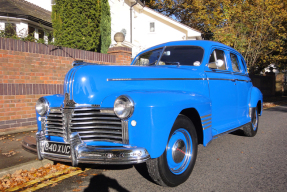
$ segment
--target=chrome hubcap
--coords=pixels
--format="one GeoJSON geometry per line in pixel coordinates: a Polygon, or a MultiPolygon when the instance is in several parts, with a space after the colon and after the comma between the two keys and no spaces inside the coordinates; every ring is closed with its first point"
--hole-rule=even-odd
{"type": "Polygon", "coordinates": [[[258,124],[258,116],[257,109],[255,109],[254,115],[252,123],[252,125],[254,132],[257,128],[258,124]]]}
{"type": "Polygon", "coordinates": [[[177,140],[172,149],[172,157],[175,163],[180,163],[183,159],[185,157],[186,151],[186,147],[184,142],[182,142],[184,141],[180,139],[178,140],[177,140]]]}
{"type": "Polygon", "coordinates": [[[192,141],[191,137],[189,133],[186,129],[181,128],[181,129],[176,130],[172,135],[169,141],[167,146],[167,150],[166,154],[167,162],[169,168],[172,173],[178,175],[184,172],[190,163],[192,155],[192,141]]]}

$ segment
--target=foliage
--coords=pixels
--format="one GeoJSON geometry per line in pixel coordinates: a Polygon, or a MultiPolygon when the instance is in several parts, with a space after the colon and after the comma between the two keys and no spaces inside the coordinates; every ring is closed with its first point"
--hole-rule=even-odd
{"type": "Polygon", "coordinates": [[[283,66],[282,63],[285,63],[287,58],[286,51],[287,47],[286,42],[287,35],[286,31],[287,15],[287,0],[149,0],[147,3],[148,6],[168,16],[174,17],[179,21],[193,28],[203,31],[205,39],[209,39],[223,43],[232,47],[239,51],[244,57],[249,67],[252,71],[256,68],[261,69],[272,63],[281,64],[278,66],[283,66]]]}
{"type": "Polygon", "coordinates": [[[52,7],[52,22],[54,31],[55,43],[60,46],[62,46],[79,49],[91,51],[100,51],[100,34],[101,8],[101,4],[100,0],[56,0],[56,4],[52,7]]]}
{"type": "Polygon", "coordinates": [[[100,26],[101,34],[101,53],[105,53],[106,54],[111,43],[111,21],[110,12],[110,8],[108,0],[101,0],[101,22],[100,26]]]}
{"type": "Polygon", "coordinates": [[[12,174],[7,174],[1,177],[0,180],[0,191],[7,191],[5,190],[12,191],[23,191],[23,189],[27,189],[24,191],[29,191],[34,188],[40,183],[49,182],[47,181],[52,181],[60,175],[63,175],[75,172],[81,168],[69,167],[69,166],[58,163],[55,165],[47,164],[43,167],[37,168],[39,169],[32,168],[28,171],[29,170],[23,170],[21,169],[16,171],[12,174]]]}

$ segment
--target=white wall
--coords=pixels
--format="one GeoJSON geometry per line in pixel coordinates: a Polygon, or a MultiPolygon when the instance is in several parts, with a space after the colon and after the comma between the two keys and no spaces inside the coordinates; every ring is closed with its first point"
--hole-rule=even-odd
{"type": "Polygon", "coordinates": [[[28,34],[28,23],[24,22],[20,22],[16,24],[16,28],[17,34],[19,37],[26,37],[28,34]]]}
{"type": "Polygon", "coordinates": [[[26,1],[34,4],[40,7],[49,11],[52,11],[51,2],[51,0],[26,0],[26,1]]]}
{"type": "Polygon", "coordinates": [[[172,41],[181,40],[185,40],[187,35],[187,31],[185,31],[175,26],[173,26],[169,23],[156,17],[156,16],[148,14],[147,12],[143,10],[141,14],[139,9],[139,12],[135,12],[135,17],[133,17],[133,42],[137,47],[137,51],[136,48],[133,52],[133,56],[134,56],[141,51],[150,47],[167,42],[172,41]],[[151,21],[155,23],[155,30],[154,32],[150,32],[150,25],[151,21]]]}
{"type": "Polygon", "coordinates": [[[114,42],[114,37],[115,33],[120,32],[124,29],[126,30],[126,34],[125,39],[126,41],[130,41],[130,4],[128,0],[109,0],[111,15],[111,34],[112,44],[116,44],[115,40],[114,42]]]}
{"type": "Polygon", "coordinates": [[[171,41],[191,39],[195,39],[195,37],[189,37],[192,36],[198,36],[199,33],[195,31],[191,32],[192,30],[188,29],[175,22],[168,19],[160,14],[153,12],[149,9],[145,8],[144,9],[138,5],[134,6],[132,12],[132,45],[130,38],[130,6],[132,3],[128,0],[109,0],[111,11],[111,32],[112,46],[116,44],[114,37],[115,33],[120,32],[124,29],[126,30],[125,42],[123,44],[127,46],[132,47],[133,53],[133,57],[140,52],[146,49],[155,45],[160,44],[171,41]],[[155,22],[155,32],[150,32],[150,22],[155,22]]]}

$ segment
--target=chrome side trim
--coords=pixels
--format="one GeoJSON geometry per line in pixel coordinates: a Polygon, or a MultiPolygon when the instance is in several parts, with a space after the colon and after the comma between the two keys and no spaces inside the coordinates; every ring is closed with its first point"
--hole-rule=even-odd
{"type": "Polygon", "coordinates": [[[212,123],[212,121],[210,121],[204,124],[201,125],[204,126],[205,126],[212,123]]]}
{"type": "Polygon", "coordinates": [[[250,82],[252,81],[250,80],[245,80],[237,79],[237,81],[250,82]]]}
{"type": "Polygon", "coordinates": [[[209,115],[202,116],[200,117],[201,119],[211,116],[211,114],[207,114],[209,115]]]}
{"type": "Polygon", "coordinates": [[[211,127],[213,125],[211,125],[204,127],[203,130],[204,130],[211,127]]]}
{"type": "Polygon", "coordinates": [[[211,122],[212,119],[211,114],[209,114],[207,115],[199,117],[201,118],[202,126],[203,130],[207,130],[206,129],[211,127],[212,125],[212,120],[211,122]]]}
{"type": "Polygon", "coordinates": [[[116,79],[108,78],[107,81],[150,81],[165,80],[207,80],[207,78],[130,78],[116,79]]]}
{"type": "Polygon", "coordinates": [[[123,144],[129,144],[129,140],[128,125],[128,121],[126,120],[122,120],[122,138],[123,144]]]}
{"type": "Polygon", "coordinates": [[[218,78],[206,78],[209,80],[221,80],[232,81],[236,81],[236,79],[232,79],[218,78]]]}
{"type": "Polygon", "coordinates": [[[204,122],[211,120],[213,118],[209,118],[207,119],[201,121],[204,122]]]}

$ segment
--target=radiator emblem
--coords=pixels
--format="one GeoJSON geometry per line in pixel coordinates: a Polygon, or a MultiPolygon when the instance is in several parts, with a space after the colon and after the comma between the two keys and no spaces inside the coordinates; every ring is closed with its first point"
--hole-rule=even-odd
{"type": "Polygon", "coordinates": [[[76,103],[72,100],[70,100],[70,98],[69,93],[65,93],[64,105],[65,109],[67,107],[74,107],[76,103]]]}

